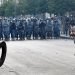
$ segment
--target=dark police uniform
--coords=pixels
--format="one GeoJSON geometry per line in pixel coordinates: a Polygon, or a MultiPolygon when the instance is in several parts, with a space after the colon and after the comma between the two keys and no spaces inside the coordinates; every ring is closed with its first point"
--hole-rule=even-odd
{"type": "Polygon", "coordinates": [[[46,26],[46,33],[47,39],[52,38],[52,25],[50,20],[49,20],[45,23],[47,23],[46,26]]]}
{"type": "Polygon", "coordinates": [[[27,39],[29,39],[30,41],[33,29],[33,25],[31,21],[29,19],[26,27],[27,28],[26,31],[26,35],[27,39]]]}
{"type": "Polygon", "coordinates": [[[10,31],[12,40],[15,40],[16,32],[16,26],[15,22],[11,22],[10,25],[10,31]]]}
{"type": "Polygon", "coordinates": [[[24,29],[23,22],[21,20],[20,23],[18,27],[18,32],[20,40],[24,40],[24,29]]]}
{"type": "Polygon", "coordinates": [[[53,28],[54,36],[55,38],[59,38],[60,36],[60,26],[57,20],[55,20],[54,23],[53,28]]]}
{"type": "Polygon", "coordinates": [[[46,37],[46,31],[45,30],[46,24],[43,20],[39,25],[40,31],[40,37],[41,39],[45,39],[46,37]]]}
{"type": "Polygon", "coordinates": [[[8,41],[10,37],[10,32],[9,28],[10,28],[9,24],[7,20],[4,20],[3,25],[3,32],[5,40],[8,41]]]}
{"type": "Polygon", "coordinates": [[[39,29],[39,25],[37,24],[37,20],[35,18],[33,21],[33,39],[38,39],[39,29]]]}

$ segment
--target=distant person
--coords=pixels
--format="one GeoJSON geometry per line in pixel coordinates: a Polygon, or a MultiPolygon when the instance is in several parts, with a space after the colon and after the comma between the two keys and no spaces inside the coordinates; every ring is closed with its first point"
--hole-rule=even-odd
{"type": "Polygon", "coordinates": [[[9,28],[10,28],[9,24],[8,19],[5,18],[3,21],[3,25],[2,23],[3,29],[3,34],[6,41],[10,40],[10,32],[9,28]]]}
{"type": "Polygon", "coordinates": [[[54,20],[53,29],[54,38],[59,38],[60,36],[60,25],[57,20],[54,20]]]}
{"type": "Polygon", "coordinates": [[[19,25],[18,28],[19,39],[22,40],[26,39],[24,37],[24,30],[23,21],[21,20],[19,25]]]}
{"type": "Polygon", "coordinates": [[[14,21],[10,23],[10,28],[11,38],[14,42],[16,35],[16,27],[15,20],[12,20],[14,21]]]}
{"type": "Polygon", "coordinates": [[[45,21],[41,20],[40,25],[39,23],[40,33],[40,39],[46,39],[46,33],[45,29],[46,25],[45,21]]]}

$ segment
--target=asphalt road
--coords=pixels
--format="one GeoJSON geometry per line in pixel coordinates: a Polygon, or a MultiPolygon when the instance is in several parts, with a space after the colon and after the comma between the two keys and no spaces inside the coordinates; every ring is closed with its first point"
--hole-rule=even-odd
{"type": "Polygon", "coordinates": [[[13,41],[7,42],[7,48],[8,50],[6,60],[4,64],[0,69],[0,75],[75,75],[75,46],[73,42],[73,40],[40,40],[42,41],[38,40],[30,41],[32,40],[28,41],[15,41],[17,42],[13,41]]]}

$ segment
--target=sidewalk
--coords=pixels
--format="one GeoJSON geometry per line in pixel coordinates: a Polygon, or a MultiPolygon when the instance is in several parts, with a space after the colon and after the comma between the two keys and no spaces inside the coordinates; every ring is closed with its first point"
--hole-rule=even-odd
{"type": "Polygon", "coordinates": [[[61,34],[60,37],[63,39],[71,39],[69,35],[66,36],[65,34],[61,34]]]}

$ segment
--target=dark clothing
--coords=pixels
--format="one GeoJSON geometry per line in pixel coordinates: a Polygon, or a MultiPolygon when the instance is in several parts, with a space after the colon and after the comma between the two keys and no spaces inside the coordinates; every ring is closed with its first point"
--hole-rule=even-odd
{"type": "Polygon", "coordinates": [[[53,33],[52,29],[52,25],[51,22],[48,22],[46,25],[46,37],[48,38],[52,38],[52,33],[53,33]]]}
{"type": "Polygon", "coordinates": [[[39,24],[38,26],[37,22],[33,22],[33,39],[38,39],[39,29],[39,24]]]}
{"type": "Polygon", "coordinates": [[[55,22],[53,26],[54,26],[53,28],[54,34],[55,39],[56,38],[60,37],[60,25],[59,24],[55,22]]]}
{"type": "Polygon", "coordinates": [[[21,21],[18,27],[18,32],[20,40],[24,40],[24,27],[22,22],[21,21]]]}
{"type": "Polygon", "coordinates": [[[5,40],[8,41],[10,38],[10,32],[9,27],[10,29],[9,24],[6,20],[3,24],[3,32],[5,40]]]}
{"type": "Polygon", "coordinates": [[[26,35],[27,39],[29,39],[30,41],[33,29],[33,26],[31,22],[28,22],[26,28],[27,28],[26,31],[26,35]]]}
{"type": "Polygon", "coordinates": [[[43,22],[42,21],[39,25],[40,31],[40,37],[41,39],[45,39],[46,37],[45,26],[47,25],[43,22]]]}
{"type": "Polygon", "coordinates": [[[14,40],[16,35],[16,24],[15,23],[11,23],[10,26],[10,31],[12,40],[14,40]]]}

